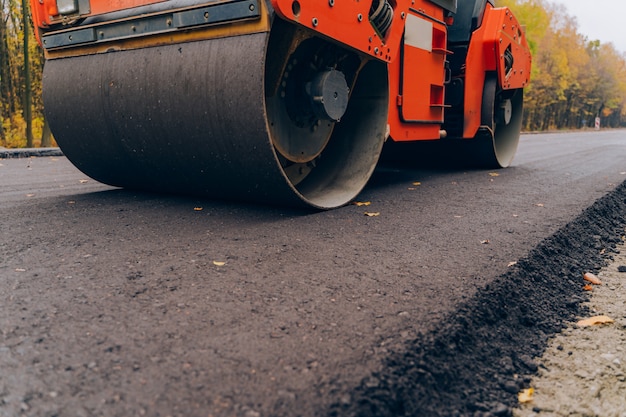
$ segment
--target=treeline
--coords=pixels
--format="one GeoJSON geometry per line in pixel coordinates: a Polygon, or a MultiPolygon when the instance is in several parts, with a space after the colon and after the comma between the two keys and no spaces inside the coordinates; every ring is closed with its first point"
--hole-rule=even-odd
{"type": "MultiPolygon", "coordinates": [[[[524,130],[540,130],[592,127],[596,116],[601,118],[602,126],[615,127],[626,126],[626,56],[615,49],[612,44],[603,44],[596,40],[589,39],[579,32],[575,18],[567,14],[565,9],[546,0],[496,0],[497,6],[509,6],[525,26],[533,56],[532,80],[525,92],[525,103],[524,130]]],[[[17,147],[47,145],[49,136],[44,133],[43,104],[41,98],[41,77],[43,65],[43,55],[34,38],[31,20],[23,12],[28,9],[28,0],[0,0],[0,146],[17,147]]]]}
{"type": "Polygon", "coordinates": [[[612,43],[604,44],[589,38],[579,32],[575,18],[569,15],[564,7],[545,0],[496,0],[497,6],[509,6],[521,22],[525,26],[533,57],[532,80],[525,92],[525,112],[523,128],[527,130],[572,129],[593,126],[596,117],[600,117],[602,127],[615,127],[626,126],[626,56],[616,50],[612,43]]]}
{"type": "MultiPolygon", "coordinates": [[[[1,4],[0,13],[0,146],[11,147],[40,146],[44,129],[43,108],[41,97],[41,77],[43,65],[43,55],[33,36],[33,26],[28,14],[24,15],[23,11],[29,8],[27,0],[0,0],[1,4]],[[25,43],[24,33],[28,34],[25,43]]],[[[44,145],[48,145],[49,135],[44,138],[44,145]]]]}

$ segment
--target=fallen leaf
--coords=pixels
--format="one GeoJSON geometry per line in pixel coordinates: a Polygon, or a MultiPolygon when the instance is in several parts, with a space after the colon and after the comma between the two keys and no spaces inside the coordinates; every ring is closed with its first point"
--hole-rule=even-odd
{"type": "Polygon", "coordinates": [[[216,266],[224,266],[226,263],[227,262],[217,261],[213,261],[213,264],[216,266]]]}
{"type": "Polygon", "coordinates": [[[201,207],[194,207],[194,211],[201,211],[204,209],[201,207]]]}
{"type": "Polygon", "coordinates": [[[605,315],[600,315],[578,321],[577,324],[580,327],[586,327],[596,325],[605,324],[609,324],[614,322],[614,320],[609,317],[605,315]]]}
{"type": "Polygon", "coordinates": [[[527,403],[532,401],[533,399],[534,390],[533,388],[529,388],[521,391],[518,395],[518,399],[519,403],[527,403]]]}
{"type": "Polygon", "coordinates": [[[511,261],[513,262],[509,262],[507,265],[507,267],[511,267],[517,264],[517,261],[511,261]]]}
{"type": "Polygon", "coordinates": [[[491,242],[488,240],[481,240],[481,242],[479,243],[484,244],[488,244],[491,242]]]}
{"type": "Polygon", "coordinates": [[[586,284],[583,288],[583,290],[588,291],[592,291],[593,289],[592,285],[588,284],[586,284]]]}
{"type": "Polygon", "coordinates": [[[24,272],[27,270],[23,268],[16,268],[15,271],[18,272],[24,272]]]}
{"type": "Polygon", "coordinates": [[[497,177],[501,175],[500,174],[495,172],[491,172],[490,174],[489,172],[489,176],[493,177],[497,177]]]}
{"type": "Polygon", "coordinates": [[[463,217],[463,216],[458,215],[454,215],[454,218],[458,218],[459,219],[463,217]]]}
{"type": "Polygon", "coordinates": [[[413,187],[412,187],[408,187],[407,189],[411,191],[413,191],[417,189],[413,187]]]}
{"type": "Polygon", "coordinates": [[[31,197],[35,196],[35,194],[26,194],[26,197],[31,197]]]}
{"type": "Polygon", "coordinates": [[[544,204],[542,203],[541,203],[534,204],[538,207],[544,207],[544,204]]]}
{"type": "Polygon", "coordinates": [[[364,215],[368,217],[376,217],[380,215],[380,213],[378,212],[365,212],[364,215]]]}
{"type": "Polygon", "coordinates": [[[416,186],[420,186],[421,184],[421,182],[413,182],[412,185],[416,186]]]}
{"type": "Polygon", "coordinates": [[[600,279],[595,275],[592,273],[588,272],[583,275],[583,279],[586,281],[590,282],[591,284],[598,285],[602,285],[602,283],[600,279]]]}
{"type": "Polygon", "coordinates": [[[371,202],[367,201],[368,202],[354,202],[353,205],[355,205],[359,207],[363,206],[367,206],[371,205],[371,202]]]}
{"type": "Polygon", "coordinates": [[[90,181],[86,179],[82,179],[78,181],[82,184],[88,183],[90,181]]]}

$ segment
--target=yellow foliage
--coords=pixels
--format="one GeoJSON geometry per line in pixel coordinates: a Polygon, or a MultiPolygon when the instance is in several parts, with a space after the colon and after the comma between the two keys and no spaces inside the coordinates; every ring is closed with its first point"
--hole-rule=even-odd
{"type": "MultiPolygon", "coordinates": [[[[20,112],[18,113],[11,119],[7,118],[2,121],[2,130],[3,134],[0,138],[0,146],[8,148],[21,148],[26,147],[27,142],[26,137],[26,123],[20,112]]],[[[41,141],[44,121],[42,116],[33,118],[32,125],[34,141],[34,146],[37,147],[41,146],[41,141]]],[[[52,139],[52,146],[56,146],[54,139],[52,139]]]]}
{"type": "Polygon", "coordinates": [[[626,123],[626,56],[616,51],[612,44],[603,44],[596,40],[591,40],[579,32],[575,18],[569,15],[565,7],[545,0],[497,0],[495,5],[509,7],[524,27],[533,56],[533,65],[530,84],[525,93],[525,106],[524,129],[537,130],[584,127],[591,125],[596,116],[603,117],[602,126],[617,127],[626,123]]]}

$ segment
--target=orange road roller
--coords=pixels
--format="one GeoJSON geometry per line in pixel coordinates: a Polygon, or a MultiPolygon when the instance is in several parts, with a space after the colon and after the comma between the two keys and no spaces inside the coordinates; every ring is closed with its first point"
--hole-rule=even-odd
{"type": "Polygon", "coordinates": [[[30,0],[33,19],[46,59],[43,76],[44,112],[56,140],[68,159],[87,175],[103,183],[132,189],[200,195],[214,198],[329,209],[347,204],[357,196],[373,173],[384,146],[420,141],[463,142],[469,159],[484,167],[507,167],[517,150],[522,120],[523,90],[530,80],[531,57],[524,30],[508,8],[498,7],[490,0],[30,0]]]}

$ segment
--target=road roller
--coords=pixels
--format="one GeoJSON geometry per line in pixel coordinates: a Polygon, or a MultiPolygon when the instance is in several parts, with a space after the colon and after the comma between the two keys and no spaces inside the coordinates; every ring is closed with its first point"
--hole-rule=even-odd
{"type": "Polygon", "coordinates": [[[31,0],[31,10],[38,40],[44,51],[43,98],[46,119],[61,150],[78,169],[99,182],[131,189],[199,195],[222,200],[236,200],[324,209],[336,208],[354,200],[368,182],[385,146],[431,141],[464,143],[459,156],[486,168],[508,167],[517,149],[522,120],[523,90],[530,80],[531,56],[523,28],[509,9],[488,0],[31,0]]]}

